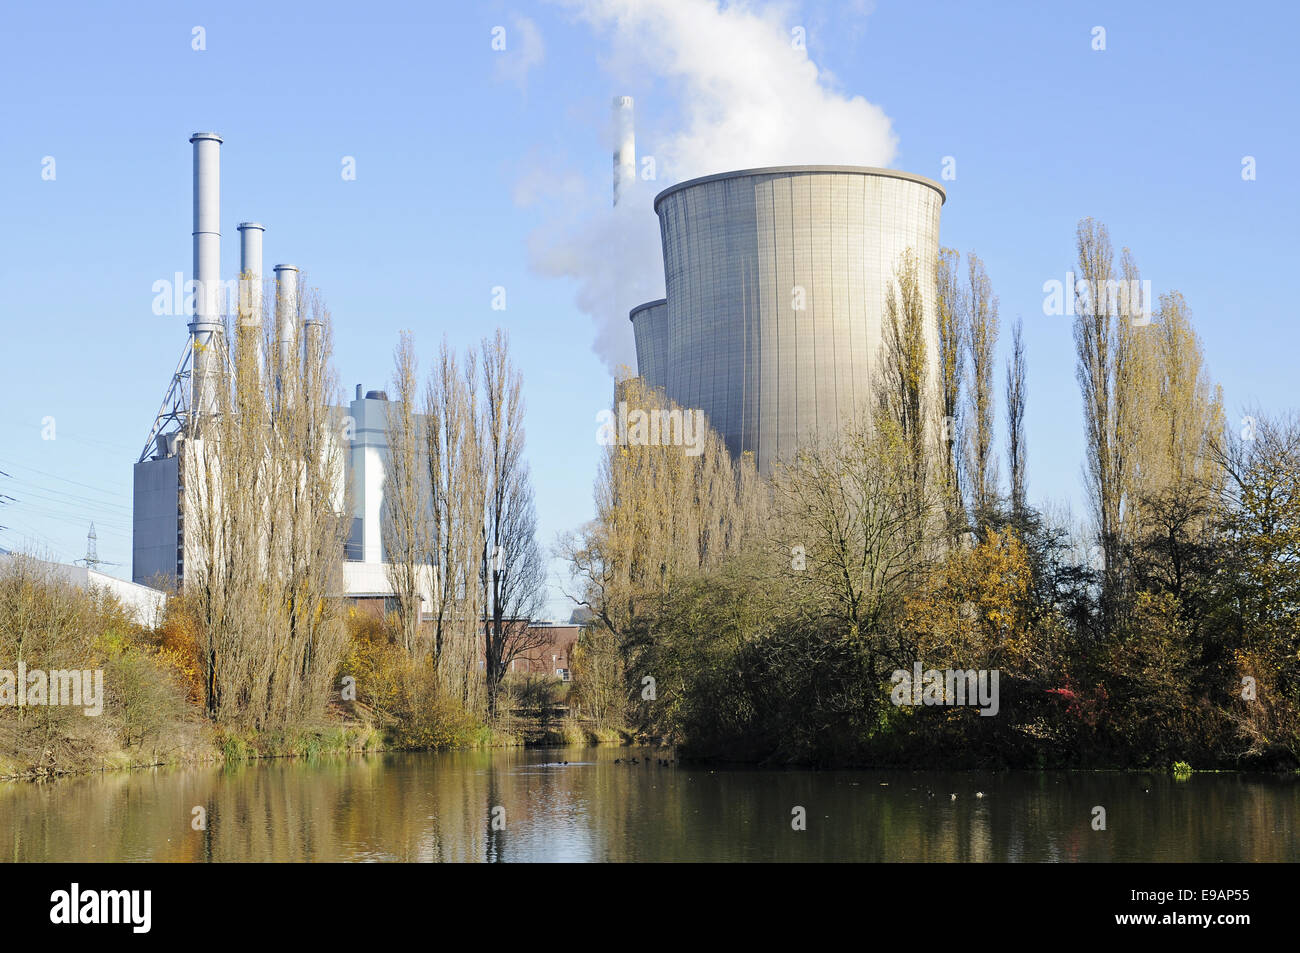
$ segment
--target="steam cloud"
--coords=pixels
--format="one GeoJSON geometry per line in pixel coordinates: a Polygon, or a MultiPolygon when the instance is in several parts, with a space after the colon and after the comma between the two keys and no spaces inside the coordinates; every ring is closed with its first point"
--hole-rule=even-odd
{"type": "MultiPolygon", "coordinates": [[[[577,280],[576,304],[596,323],[594,350],[613,374],[621,366],[636,368],[629,312],[638,303],[664,296],[658,221],[651,208],[653,195],[675,182],[719,172],[782,164],[833,164],[887,166],[894,160],[897,141],[885,112],[860,96],[848,96],[831,88],[831,78],[794,45],[792,30],[801,23],[788,6],[736,4],[724,8],[715,0],[554,0],[608,39],[610,55],[605,65],[619,85],[609,94],[636,93],[650,76],[662,80],[675,98],[678,131],[648,142],[643,99],[636,100],[638,179],[616,208],[610,209],[610,165],[601,180],[581,183],[566,179],[562,199],[548,204],[561,209],[531,236],[532,264],[543,274],[577,280]],[[640,181],[641,158],[654,155],[656,180],[640,181]]],[[[670,112],[656,102],[652,111],[660,119],[670,112]]],[[[533,191],[521,182],[520,194],[533,191]]],[[[612,128],[607,139],[612,154],[612,128]]]]}

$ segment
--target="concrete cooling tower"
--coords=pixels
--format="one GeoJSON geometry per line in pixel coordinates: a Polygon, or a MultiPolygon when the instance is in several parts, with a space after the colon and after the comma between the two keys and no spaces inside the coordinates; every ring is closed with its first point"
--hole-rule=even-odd
{"type": "Polygon", "coordinates": [[[829,166],[787,166],[731,172],[690,180],[668,188],[655,198],[664,255],[666,299],[640,305],[631,312],[640,376],[684,408],[701,408],[733,454],[753,451],[760,473],[769,474],[775,460],[789,459],[801,443],[836,432],[868,404],[880,350],[886,296],[905,251],[915,253],[926,313],[927,350],[933,383],[937,378],[936,278],[940,211],[946,194],[935,181],[903,172],[872,168],[829,166]]]}

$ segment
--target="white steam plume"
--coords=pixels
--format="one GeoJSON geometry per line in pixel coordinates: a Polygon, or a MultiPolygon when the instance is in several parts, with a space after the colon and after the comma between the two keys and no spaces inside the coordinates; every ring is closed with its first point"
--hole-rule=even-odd
{"type": "Polygon", "coordinates": [[[644,154],[655,156],[656,181],[640,181],[610,210],[610,179],[588,183],[578,208],[569,194],[564,219],[554,218],[532,235],[533,261],[541,273],[576,279],[578,307],[592,316],[597,328],[594,349],[613,373],[621,365],[636,367],[628,311],[637,304],[664,295],[658,223],[650,205],[654,194],[677,181],[719,172],[783,164],[834,164],[888,167],[895,155],[896,139],[888,116],[862,97],[842,94],[831,87],[830,79],[794,41],[798,18],[787,5],[737,3],[724,7],[714,0],[555,0],[609,40],[611,54],[604,63],[620,86],[608,89],[611,96],[647,88],[647,76],[661,80],[675,99],[676,131],[655,141],[646,135],[645,113],[652,112],[664,125],[665,104],[637,99],[638,170],[644,154]]]}

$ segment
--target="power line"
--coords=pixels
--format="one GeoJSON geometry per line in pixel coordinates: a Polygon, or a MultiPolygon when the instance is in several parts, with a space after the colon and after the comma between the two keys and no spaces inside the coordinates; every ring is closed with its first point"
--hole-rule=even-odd
{"type": "MultiPolygon", "coordinates": [[[[30,515],[37,520],[53,520],[79,526],[85,526],[91,519],[84,515],[69,515],[51,512],[39,508],[30,507],[16,511],[22,515],[30,515]]],[[[101,526],[110,526],[105,535],[125,540],[129,540],[131,530],[123,524],[117,524],[101,522],[101,526]]],[[[11,513],[6,511],[6,519],[11,518],[11,513]]]]}
{"type": "Polygon", "coordinates": [[[124,498],[123,494],[97,486],[76,481],[23,464],[16,464],[0,461],[6,466],[27,470],[34,473],[74,485],[89,489],[112,496],[124,498]]]}
{"type": "MultiPolygon", "coordinates": [[[[125,445],[120,445],[97,439],[68,433],[64,428],[59,428],[57,440],[69,440],[79,443],[94,444],[118,451],[132,453],[125,445]]],[[[42,430],[45,428],[40,424],[22,424],[30,429],[42,430]]]]}
{"type": "Polygon", "coordinates": [[[107,508],[120,511],[119,515],[130,517],[132,509],[122,504],[101,501],[78,494],[74,494],[26,481],[17,480],[15,482],[17,490],[25,496],[31,496],[46,500],[53,503],[72,505],[82,504],[107,508]],[[57,494],[68,499],[60,499],[44,495],[46,493],[57,494]]]}

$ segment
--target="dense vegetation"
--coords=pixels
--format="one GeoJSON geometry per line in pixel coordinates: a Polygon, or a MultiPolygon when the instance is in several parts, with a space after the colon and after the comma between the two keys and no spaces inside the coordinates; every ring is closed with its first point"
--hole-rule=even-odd
{"type": "MultiPolygon", "coordinates": [[[[1001,488],[993,451],[993,345],[997,336],[997,301],[977,258],[962,283],[951,251],[940,260],[938,380],[930,380],[915,265],[904,259],[889,303],[874,398],[836,436],[816,442],[765,481],[746,456],[735,462],[712,433],[697,458],[673,446],[611,446],[596,487],[597,519],[564,543],[581,602],[593,613],[575,660],[576,694],[596,717],[670,739],[696,757],[795,763],[1031,766],[1294,767],[1300,764],[1300,420],[1259,412],[1228,428],[1184,300],[1175,292],[1153,302],[1128,295],[1144,287],[1127,249],[1116,273],[1106,229],[1088,220],[1079,224],[1077,274],[1095,290],[1122,285],[1125,294],[1079,296],[1075,328],[1091,508],[1087,525],[1025,501],[1024,351],[1017,328],[1006,376],[1007,487],[1001,488]],[[923,669],[998,670],[1000,703],[993,718],[973,707],[894,704],[892,674],[923,669]]],[[[618,384],[614,400],[648,410],[668,403],[633,377],[618,384]]]]}
{"type": "Polygon", "coordinates": [[[72,771],[122,766],[199,756],[207,747],[186,690],[194,682],[193,651],[168,627],[154,633],[141,628],[113,598],[101,592],[79,590],[56,576],[47,563],[20,556],[7,560],[0,575],[0,656],[12,672],[22,663],[27,671],[102,670],[102,711],[88,717],[86,705],[16,705],[12,698],[0,707],[0,776],[40,777],[72,771]]]}
{"type": "Polygon", "coordinates": [[[257,313],[244,299],[222,342],[231,373],[213,380],[215,411],[190,415],[180,442],[181,485],[186,502],[182,586],[171,592],[158,630],[143,628],[106,592],[80,590],[58,576],[49,562],[19,557],[0,570],[0,777],[31,777],[178,760],[314,754],[380,747],[416,748],[510,742],[519,689],[506,674],[511,661],[540,638],[512,620],[533,617],[544,582],[524,447],[522,382],[501,332],[459,360],[443,346],[422,403],[416,386],[414,345],[407,334],[397,350],[397,393],[386,422],[392,448],[382,529],[397,610],[383,618],[349,606],[339,596],[352,502],[345,455],[357,423],[344,415],[330,359],[330,316],[316,292],[267,304],[257,313]],[[81,706],[24,704],[5,694],[4,672],[21,664],[28,670],[102,670],[103,711],[88,716],[81,706]],[[304,347],[280,340],[274,315],[296,306],[293,327],[309,328],[304,347]]]}

